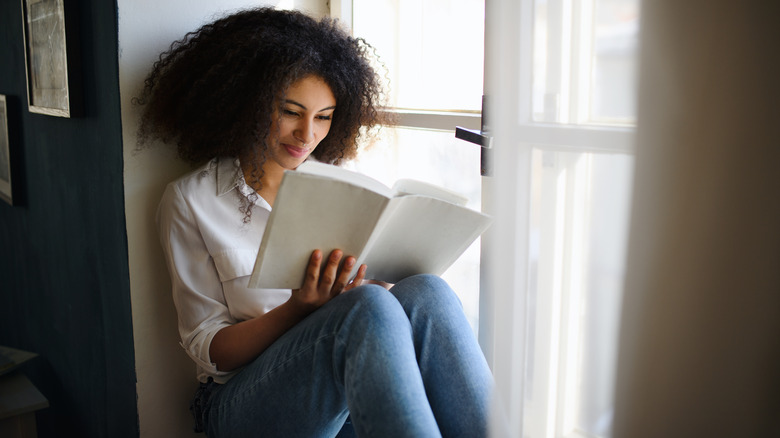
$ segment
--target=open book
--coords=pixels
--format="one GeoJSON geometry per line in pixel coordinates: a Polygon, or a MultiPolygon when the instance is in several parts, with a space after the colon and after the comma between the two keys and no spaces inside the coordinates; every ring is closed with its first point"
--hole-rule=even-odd
{"type": "Polygon", "coordinates": [[[312,250],[321,249],[325,260],[332,249],[341,249],[345,256],[351,255],[357,258],[352,275],[362,263],[367,265],[366,278],[393,283],[411,275],[425,273],[441,275],[492,223],[489,217],[465,206],[467,199],[446,189],[415,180],[400,180],[391,188],[368,176],[331,165],[307,161],[295,171],[286,171],[265,230],[249,284],[249,288],[301,288],[312,250]]]}

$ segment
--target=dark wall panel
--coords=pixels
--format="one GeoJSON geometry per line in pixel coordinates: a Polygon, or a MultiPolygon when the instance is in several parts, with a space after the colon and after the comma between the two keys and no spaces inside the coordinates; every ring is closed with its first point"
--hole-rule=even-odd
{"type": "Polygon", "coordinates": [[[117,58],[117,10],[115,2],[99,0],[66,1],[78,24],[75,35],[80,58],[82,114],[69,119],[30,113],[27,108],[21,0],[0,1],[0,93],[9,96],[10,128],[17,167],[13,180],[20,206],[12,206],[0,201],[0,344],[35,352],[41,355],[23,369],[52,405],[38,414],[39,437],[135,437],[139,435],[137,416],[132,325],[123,192],[123,160],[117,58]]]}

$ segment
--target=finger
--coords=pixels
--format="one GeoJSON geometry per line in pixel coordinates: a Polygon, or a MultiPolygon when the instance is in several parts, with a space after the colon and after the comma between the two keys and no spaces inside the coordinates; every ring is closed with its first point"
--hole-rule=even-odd
{"type": "Polygon", "coordinates": [[[367,266],[368,265],[362,264],[359,268],[354,279],[352,281],[346,288],[345,290],[349,290],[361,285],[365,277],[367,266]]]}
{"type": "Polygon", "coordinates": [[[331,295],[333,296],[337,295],[342,292],[347,285],[348,285],[351,274],[352,269],[356,261],[355,257],[351,256],[346,258],[331,289],[331,295]]]}
{"type": "Polygon", "coordinates": [[[339,264],[343,254],[340,250],[337,249],[332,251],[323,270],[320,274],[318,287],[319,291],[325,293],[330,292],[334,282],[336,281],[339,264]]]}
{"type": "Polygon", "coordinates": [[[309,263],[307,267],[306,273],[306,277],[304,281],[304,287],[308,284],[315,287],[318,285],[318,281],[320,272],[320,267],[322,259],[322,250],[314,250],[311,255],[309,263]]]}

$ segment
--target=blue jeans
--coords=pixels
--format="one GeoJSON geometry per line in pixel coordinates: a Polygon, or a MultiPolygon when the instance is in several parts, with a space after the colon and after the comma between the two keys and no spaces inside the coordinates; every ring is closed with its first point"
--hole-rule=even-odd
{"type": "Polygon", "coordinates": [[[205,431],[209,437],[332,437],[338,434],[348,416],[358,437],[486,437],[492,377],[457,297],[443,280],[435,276],[419,275],[400,281],[389,291],[377,285],[364,285],[339,295],[291,329],[256,359],[225,384],[215,386],[204,406],[205,431]]]}

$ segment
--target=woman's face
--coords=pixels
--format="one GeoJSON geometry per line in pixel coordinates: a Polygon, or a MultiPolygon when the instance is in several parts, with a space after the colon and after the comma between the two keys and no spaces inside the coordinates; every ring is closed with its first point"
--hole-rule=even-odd
{"type": "Polygon", "coordinates": [[[269,161],[285,169],[295,169],[307,158],[322,140],[328,134],[336,104],[336,100],[330,88],[320,77],[314,75],[305,77],[294,83],[287,89],[283,99],[272,116],[272,122],[268,145],[269,149],[269,161]]]}

